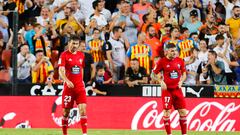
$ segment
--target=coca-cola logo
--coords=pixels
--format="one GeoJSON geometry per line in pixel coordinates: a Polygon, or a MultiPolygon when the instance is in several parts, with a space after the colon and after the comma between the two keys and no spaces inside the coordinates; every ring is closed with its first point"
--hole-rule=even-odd
{"type": "MultiPolygon", "coordinates": [[[[222,105],[221,103],[215,102],[202,102],[195,106],[192,110],[188,111],[187,121],[189,130],[202,131],[235,131],[236,121],[237,120],[230,117],[234,115],[234,111],[235,113],[239,111],[240,106],[239,104],[237,105],[233,102],[230,103],[226,105],[222,105]]],[[[135,114],[132,120],[131,127],[132,130],[136,130],[140,128],[146,129],[153,128],[159,129],[164,127],[164,124],[162,120],[163,114],[162,110],[158,108],[157,109],[158,105],[157,101],[149,101],[140,108],[135,114]]],[[[176,110],[171,113],[170,119],[171,121],[171,126],[173,129],[179,127],[179,115],[177,111],[176,110]]]]}

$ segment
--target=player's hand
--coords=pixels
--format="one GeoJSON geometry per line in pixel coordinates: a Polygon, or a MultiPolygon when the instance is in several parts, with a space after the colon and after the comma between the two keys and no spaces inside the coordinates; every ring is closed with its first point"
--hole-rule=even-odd
{"type": "Polygon", "coordinates": [[[163,90],[167,90],[167,86],[165,82],[163,81],[160,82],[161,88],[163,90]]]}
{"type": "Polygon", "coordinates": [[[74,88],[74,84],[70,81],[68,81],[70,80],[66,81],[66,83],[69,89],[70,88],[74,88]]]}

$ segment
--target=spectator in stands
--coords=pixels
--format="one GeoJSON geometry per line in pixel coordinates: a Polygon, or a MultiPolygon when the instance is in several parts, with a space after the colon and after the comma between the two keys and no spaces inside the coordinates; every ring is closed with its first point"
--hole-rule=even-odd
{"type": "Polygon", "coordinates": [[[107,23],[108,24],[106,19],[104,15],[102,14],[101,13],[103,9],[103,5],[101,1],[97,0],[92,3],[93,10],[94,8],[94,13],[92,14],[88,17],[87,17],[85,21],[87,27],[89,25],[91,20],[94,19],[96,20],[97,24],[97,28],[101,31],[103,31],[106,27],[107,23]]]}
{"type": "Polygon", "coordinates": [[[221,58],[224,56],[225,58],[226,56],[229,61],[232,53],[230,42],[230,39],[227,39],[225,43],[224,38],[224,36],[220,34],[216,36],[217,45],[213,50],[217,53],[218,57],[217,57],[219,61],[223,62],[225,67],[225,72],[227,79],[227,83],[229,84],[233,84],[233,79],[232,81],[233,76],[232,71],[230,68],[229,64],[221,58]]]}
{"type": "Polygon", "coordinates": [[[218,28],[215,24],[215,19],[213,15],[212,14],[208,14],[206,18],[206,23],[202,25],[199,29],[200,33],[200,37],[202,40],[205,36],[206,35],[214,35],[218,33],[218,28]]]}
{"type": "Polygon", "coordinates": [[[94,63],[93,56],[92,58],[91,54],[87,53],[86,50],[86,45],[85,41],[80,41],[80,46],[79,50],[84,53],[85,58],[84,61],[84,72],[83,79],[84,83],[89,85],[90,83],[91,85],[94,78],[96,73],[96,69],[94,63]]]}
{"type": "Polygon", "coordinates": [[[210,79],[210,83],[213,84],[217,84],[226,85],[227,83],[227,81],[225,73],[225,67],[223,62],[222,61],[218,61],[217,58],[217,53],[214,51],[209,51],[208,54],[208,62],[204,69],[203,70],[205,80],[209,75],[210,79]]]}
{"type": "Polygon", "coordinates": [[[138,3],[134,4],[132,8],[133,8],[133,13],[134,13],[138,14],[141,21],[142,22],[143,15],[148,13],[150,7],[151,8],[152,8],[150,3],[148,2],[146,1],[148,0],[140,0],[138,3]]]}
{"type": "Polygon", "coordinates": [[[220,31],[216,34],[214,35],[204,35],[206,36],[204,37],[209,39],[209,45],[215,45],[216,43],[216,39],[215,39],[218,34],[220,34],[224,36],[224,38],[225,42],[227,38],[231,38],[231,34],[229,30],[229,26],[225,26],[227,25],[224,23],[219,23],[218,26],[218,31],[220,31]]]}
{"type": "Polygon", "coordinates": [[[198,54],[199,50],[196,48],[191,48],[189,62],[190,60],[191,62],[192,63],[186,64],[187,78],[184,83],[185,84],[190,85],[194,85],[198,84],[199,78],[198,80],[197,70],[200,63],[200,61],[198,59],[198,54]]]}
{"type": "Polygon", "coordinates": [[[93,92],[94,92],[98,95],[107,95],[106,84],[110,84],[112,82],[112,78],[106,79],[105,76],[105,69],[103,65],[100,64],[96,66],[96,75],[93,82],[92,87],[93,85],[93,92]]]}
{"type": "Polygon", "coordinates": [[[46,26],[50,24],[53,25],[54,24],[53,21],[53,12],[52,14],[49,8],[50,7],[43,6],[45,7],[42,7],[41,11],[40,16],[38,16],[36,17],[37,23],[41,24],[40,25],[45,27],[46,26]]]}
{"type": "Polygon", "coordinates": [[[177,45],[178,41],[179,43],[180,32],[179,34],[180,31],[178,27],[171,27],[170,32],[170,36],[169,41],[168,39],[165,43],[164,41],[164,46],[169,43],[173,43],[173,44],[177,45]]]}
{"type": "MultiPolygon", "coordinates": [[[[177,47],[179,52],[179,57],[185,60],[188,60],[190,56],[191,53],[190,52],[192,48],[198,48],[198,47],[195,43],[193,39],[189,38],[189,33],[189,32],[187,32],[188,34],[185,35],[188,35],[188,38],[187,36],[183,37],[185,38],[183,39],[177,43],[177,47]]],[[[183,32],[185,32],[184,30],[183,32]]]]}
{"type": "Polygon", "coordinates": [[[234,6],[232,10],[232,16],[230,18],[226,20],[226,24],[229,25],[230,29],[230,33],[231,33],[233,39],[238,39],[240,38],[239,34],[240,36],[240,7],[238,6],[234,6]]]}
{"type": "Polygon", "coordinates": [[[101,14],[103,14],[105,18],[107,21],[107,22],[111,21],[111,12],[107,9],[105,7],[105,2],[106,4],[105,0],[99,0],[100,2],[100,4],[102,8],[101,14]]]}
{"type": "Polygon", "coordinates": [[[138,16],[134,13],[131,12],[131,7],[129,3],[127,2],[122,2],[121,5],[121,10],[118,14],[113,17],[113,25],[116,26],[121,26],[124,30],[124,35],[127,39],[130,44],[136,43],[137,41],[137,32],[138,32],[137,28],[140,24],[140,20],[138,16]]]}
{"type": "Polygon", "coordinates": [[[90,16],[94,11],[92,4],[95,0],[78,0],[78,1],[80,5],[80,11],[84,13],[83,14],[85,17],[86,18],[90,16]]]}
{"type": "Polygon", "coordinates": [[[29,20],[25,22],[25,30],[26,28],[24,39],[25,37],[26,42],[29,46],[30,51],[33,55],[35,53],[34,50],[35,52],[33,43],[32,38],[35,34],[36,34],[33,28],[33,26],[36,22],[36,19],[34,18],[29,18],[31,19],[27,19],[29,20]]]}
{"type": "Polygon", "coordinates": [[[84,20],[85,22],[86,16],[84,16],[84,14],[82,10],[80,10],[81,6],[82,5],[80,5],[78,0],[74,0],[70,3],[71,7],[71,11],[72,9],[74,19],[78,22],[82,24],[83,24],[84,20]]]}
{"type": "Polygon", "coordinates": [[[228,0],[224,0],[224,4],[226,11],[226,16],[225,20],[229,20],[227,19],[231,18],[232,14],[232,10],[234,12],[233,10],[234,6],[240,6],[240,1],[238,0],[231,0],[231,2],[228,0]]]}
{"type": "Polygon", "coordinates": [[[148,78],[146,73],[146,69],[145,68],[140,66],[139,63],[138,59],[134,58],[132,60],[131,58],[130,64],[130,68],[129,66],[127,70],[126,69],[126,73],[125,77],[126,75],[125,81],[129,87],[134,87],[135,85],[144,84],[148,83],[148,78]]]}
{"type": "Polygon", "coordinates": [[[59,33],[61,33],[63,29],[63,25],[67,24],[71,25],[76,33],[76,34],[80,34],[83,30],[84,32],[84,28],[80,26],[82,25],[76,21],[73,15],[73,13],[71,9],[71,5],[69,3],[68,5],[64,7],[64,12],[65,18],[61,19],[58,19],[56,22],[56,26],[59,33]]]}
{"type": "Polygon", "coordinates": [[[93,31],[93,35],[91,40],[89,41],[88,42],[87,46],[87,50],[92,56],[94,60],[94,63],[97,64],[99,62],[104,62],[105,59],[104,54],[102,48],[103,50],[103,47],[104,41],[100,39],[100,35],[101,31],[99,29],[95,28],[93,31]]]}
{"type": "MultiPolygon", "coordinates": [[[[60,20],[65,18],[66,17],[64,12],[64,8],[69,4],[75,0],[70,0],[64,1],[66,0],[54,0],[53,5],[52,3],[52,7],[55,13],[57,21],[58,20],[60,20]]],[[[70,8],[70,5],[69,6],[70,8]]]]}
{"type": "Polygon", "coordinates": [[[150,62],[152,54],[152,51],[150,46],[143,43],[146,41],[146,34],[144,32],[140,32],[139,34],[138,32],[138,42],[134,45],[130,46],[130,47],[127,52],[127,57],[128,57],[127,61],[127,65],[129,65],[129,61],[134,58],[137,58],[139,61],[140,66],[145,68],[148,75],[149,73],[150,75],[150,62]]]}
{"type": "Polygon", "coordinates": [[[190,21],[189,22],[187,21],[184,22],[182,26],[188,28],[189,32],[191,33],[198,32],[199,27],[202,26],[202,22],[199,20],[198,19],[198,14],[197,10],[192,10],[190,13],[190,21]]]}
{"type": "Polygon", "coordinates": [[[38,50],[37,52],[36,50],[36,59],[35,63],[32,64],[32,83],[48,83],[46,84],[51,85],[53,82],[53,78],[54,70],[52,65],[51,62],[50,62],[48,57],[44,56],[44,52],[42,50],[38,50]]]}
{"type": "Polygon", "coordinates": [[[208,62],[208,50],[207,45],[208,47],[206,39],[202,39],[199,44],[200,50],[198,54],[198,59],[200,62],[199,66],[197,70],[198,75],[199,79],[199,83],[202,84],[210,84],[209,80],[209,76],[206,80],[203,76],[202,70],[204,69],[208,62]]]}
{"type": "Polygon", "coordinates": [[[160,31],[161,27],[160,23],[158,23],[157,24],[156,19],[153,12],[149,12],[151,13],[148,13],[144,15],[143,16],[143,23],[141,29],[142,32],[147,33],[147,26],[149,25],[153,25],[154,29],[155,28],[157,36],[159,37],[159,34],[158,34],[160,31]]]}
{"type": "Polygon", "coordinates": [[[129,44],[127,40],[124,40],[121,38],[123,30],[120,26],[115,26],[112,31],[113,33],[113,34],[110,38],[106,43],[104,46],[104,50],[106,51],[106,55],[109,62],[111,71],[113,76],[113,80],[116,84],[117,83],[123,82],[125,72],[126,62],[126,56],[125,58],[126,50],[126,44],[129,44]]]}
{"type": "Polygon", "coordinates": [[[224,60],[225,61],[231,66],[234,67],[235,77],[236,75],[236,82],[235,80],[234,84],[239,85],[240,85],[240,48],[238,48],[240,47],[236,48],[234,52],[236,56],[235,60],[231,61],[225,56],[222,56],[222,57],[224,60]]]}
{"type": "Polygon", "coordinates": [[[186,8],[182,8],[180,12],[179,20],[179,24],[181,25],[185,22],[189,22],[191,21],[190,18],[190,13],[192,10],[196,10],[199,16],[198,15],[198,20],[201,21],[200,10],[196,8],[194,8],[194,1],[192,0],[183,0],[182,3],[185,2],[186,4],[186,8]]]}
{"type": "Polygon", "coordinates": [[[175,17],[175,13],[173,9],[171,9],[166,6],[165,5],[162,9],[161,13],[161,17],[158,19],[158,23],[160,23],[162,28],[165,27],[166,24],[171,24],[173,26],[178,26],[178,21],[175,17]]]}
{"type": "Polygon", "coordinates": [[[172,25],[170,24],[166,24],[165,27],[164,26],[162,30],[161,28],[161,36],[160,40],[161,44],[163,44],[170,39],[171,33],[170,35],[170,31],[172,27],[172,25]]]}
{"type": "Polygon", "coordinates": [[[12,30],[13,26],[12,28],[13,24],[13,12],[9,12],[12,11],[14,11],[16,8],[17,7],[15,1],[13,0],[9,0],[4,4],[3,8],[3,12],[4,10],[3,15],[6,16],[7,16],[9,24],[8,22],[9,29],[10,27],[12,30]]]}
{"type": "Polygon", "coordinates": [[[17,63],[18,71],[17,69],[18,73],[18,83],[30,83],[32,82],[31,73],[31,64],[32,66],[33,62],[34,64],[36,59],[34,55],[29,52],[29,48],[27,44],[23,44],[22,46],[21,44],[20,51],[17,55],[17,63]]]}
{"type": "Polygon", "coordinates": [[[9,24],[8,19],[4,14],[3,16],[3,12],[0,11],[0,30],[3,34],[4,43],[6,44],[7,43],[9,38],[8,29],[9,24]]]}
{"type": "Polygon", "coordinates": [[[152,50],[152,55],[151,60],[152,60],[156,57],[163,56],[163,48],[161,42],[160,43],[159,38],[157,38],[156,30],[155,29],[152,25],[148,25],[147,30],[147,38],[145,42],[146,44],[150,45],[150,46],[152,50]]]}
{"type": "Polygon", "coordinates": [[[190,38],[193,39],[195,43],[198,48],[199,49],[200,49],[199,44],[200,42],[198,33],[194,32],[190,34],[190,38]]]}
{"type": "Polygon", "coordinates": [[[32,38],[34,50],[34,54],[36,54],[36,51],[41,50],[43,50],[44,54],[44,56],[48,56],[48,57],[50,56],[50,52],[49,51],[51,50],[48,50],[48,45],[46,41],[46,39],[43,34],[42,31],[43,33],[43,27],[39,24],[37,23],[33,25],[35,33],[34,36],[32,38]]]}

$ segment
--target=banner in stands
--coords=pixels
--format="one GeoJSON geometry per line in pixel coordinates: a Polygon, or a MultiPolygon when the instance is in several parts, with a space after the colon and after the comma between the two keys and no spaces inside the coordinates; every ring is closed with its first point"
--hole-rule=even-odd
{"type": "Polygon", "coordinates": [[[214,92],[214,97],[218,97],[222,98],[220,97],[227,98],[240,98],[240,86],[238,85],[217,85],[213,88],[215,89],[214,92]]]}
{"type": "MultiPolygon", "coordinates": [[[[161,87],[158,85],[142,85],[133,87],[129,87],[126,85],[107,85],[105,89],[103,89],[107,92],[107,96],[127,96],[142,97],[140,96],[147,97],[160,97],[161,95],[161,87]]],[[[42,84],[19,84],[17,94],[21,96],[26,96],[30,95],[34,96],[41,95],[48,95],[57,96],[62,94],[63,86],[64,85],[54,85],[50,87],[46,85],[42,84]]],[[[202,97],[210,97],[210,98],[214,97],[214,90],[213,86],[183,86],[182,89],[183,92],[186,97],[195,97],[197,98],[202,97]]],[[[2,85],[5,87],[0,87],[0,95],[11,95],[11,85],[2,85]]],[[[86,86],[87,95],[90,96],[96,96],[96,93],[93,92],[91,86],[86,86]]]]}
{"type": "MultiPolygon", "coordinates": [[[[88,97],[88,105],[87,109],[88,123],[89,128],[108,129],[123,129],[142,130],[140,129],[149,130],[164,130],[164,125],[162,119],[163,115],[162,111],[161,98],[131,97],[88,97]]],[[[36,97],[28,96],[23,97],[18,96],[4,97],[3,95],[0,99],[1,108],[0,113],[0,128],[58,128],[60,130],[62,116],[61,97],[51,96],[40,96],[36,97]]],[[[188,129],[196,131],[240,131],[240,99],[202,98],[186,98],[188,113],[188,129]]],[[[73,108],[70,113],[69,126],[75,128],[80,127],[79,121],[80,121],[77,108],[73,108]]],[[[171,120],[171,127],[175,130],[180,130],[179,121],[179,117],[177,111],[173,111],[170,118],[171,120]]]]}

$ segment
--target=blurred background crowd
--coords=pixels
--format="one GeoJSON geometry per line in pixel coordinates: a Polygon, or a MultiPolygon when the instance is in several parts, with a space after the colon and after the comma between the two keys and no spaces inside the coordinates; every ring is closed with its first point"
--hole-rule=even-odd
{"type": "MultiPolygon", "coordinates": [[[[81,39],[79,50],[85,53],[84,82],[100,89],[102,84],[126,84],[130,87],[141,84],[155,83],[149,77],[156,61],[164,56],[164,47],[167,43],[176,45],[179,57],[184,59],[187,71],[187,79],[184,83],[189,85],[206,84],[240,84],[240,0],[0,0],[0,81],[10,81],[12,76],[11,71],[12,70],[11,57],[13,45],[13,11],[17,11],[19,15],[18,23],[19,27],[18,34],[18,50],[17,59],[18,75],[17,77],[18,83],[61,83],[61,79],[58,74],[58,59],[60,54],[67,48],[67,44],[71,35],[76,35],[81,39]]],[[[105,93],[98,92],[104,95],[105,93]]]]}

